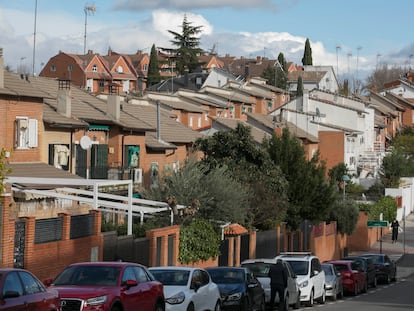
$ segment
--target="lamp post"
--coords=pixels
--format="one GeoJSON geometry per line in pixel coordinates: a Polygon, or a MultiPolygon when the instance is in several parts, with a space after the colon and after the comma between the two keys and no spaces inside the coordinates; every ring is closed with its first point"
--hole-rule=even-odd
{"type": "Polygon", "coordinates": [[[342,176],[343,188],[343,200],[345,200],[346,194],[346,185],[350,180],[349,176],[345,174],[342,176]]]}

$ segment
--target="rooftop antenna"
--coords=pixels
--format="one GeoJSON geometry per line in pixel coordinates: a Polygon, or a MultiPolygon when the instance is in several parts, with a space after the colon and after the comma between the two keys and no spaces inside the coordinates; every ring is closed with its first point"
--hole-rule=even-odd
{"type": "Polygon", "coordinates": [[[85,24],[84,41],[84,56],[86,53],[86,47],[87,29],[87,16],[92,14],[96,11],[96,7],[93,5],[87,5],[84,7],[85,19],[85,24]]]}
{"type": "Polygon", "coordinates": [[[35,73],[35,59],[36,41],[36,37],[37,19],[37,0],[35,0],[35,9],[34,24],[34,28],[33,45],[33,52],[32,69],[32,74],[34,77],[35,73]]]}

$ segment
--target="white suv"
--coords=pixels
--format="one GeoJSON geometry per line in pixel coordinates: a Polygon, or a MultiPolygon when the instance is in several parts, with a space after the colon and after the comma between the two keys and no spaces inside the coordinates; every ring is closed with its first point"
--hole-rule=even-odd
{"type": "Polygon", "coordinates": [[[324,271],[322,270],[319,258],[307,252],[289,252],[287,253],[282,253],[275,258],[281,258],[290,264],[292,269],[297,276],[297,282],[300,288],[300,301],[311,307],[316,299],[319,303],[325,303],[326,296],[325,275],[324,271]]]}

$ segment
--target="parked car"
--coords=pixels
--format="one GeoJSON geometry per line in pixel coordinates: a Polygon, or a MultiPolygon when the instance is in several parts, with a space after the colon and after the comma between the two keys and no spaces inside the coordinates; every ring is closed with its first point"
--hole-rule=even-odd
{"type": "Polygon", "coordinates": [[[192,267],[184,267],[167,266],[163,267],[154,267],[148,268],[154,277],[162,283],[164,287],[164,293],[166,305],[166,311],[181,311],[208,310],[221,311],[221,305],[220,292],[217,284],[212,281],[210,276],[206,270],[204,269],[192,267]]]}
{"type": "Polygon", "coordinates": [[[396,261],[391,260],[389,256],[385,254],[364,254],[363,257],[371,258],[373,261],[376,270],[376,274],[377,278],[379,281],[383,281],[388,284],[389,283],[396,280],[397,276],[397,266],[395,262],[396,261]]]}
{"type": "MultiPolygon", "coordinates": [[[[252,259],[244,260],[241,264],[241,266],[246,268],[258,279],[262,286],[264,290],[265,294],[265,298],[266,304],[270,303],[271,288],[270,287],[270,278],[268,277],[268,273],[271,265],[276,264],[276,258],[263,258],[261,259],[252,259]]],[[[283,263],[286,268],[288,272],[288,285],[287,290],[285,294],[285,301],[288,306],[293,306],[294,309],[298,309],[300,306],[300,290],[297,282],[297,278],[294,272],[291,267],[287,262],[283,261],[283,263]]],[[[278,303],[279,299],[278,295],[276,295],[275,302],[278,303]]]]}
{"type": "Polygon", "coordinates": [[[0,270],[0,291],[1,295],[0,300],[0,310],[4,310],[17,311],[21,310],[28,311],[51,311],[60,310],[61,303],[58,291],[51,289],[47,289],[37,277],[27,270],[12,268],[4,268],[0,270]]]}
{"type": "Polygon", "coordinates": [[[299,284],[300,292],[300,300],[308,306],[313,306],[316,299],[320,304],[325,304],[326,296],[325,274],[322,268],[319,258],[308,252],[290,252],[286,253],[282,253],[276,258],[281,258],[289,263],[297,277],[297,283],[299,284]]]}
{"type": "Polygon", "coordinates": [[[163,311],[165,307],[162,284],[154,278],[145,266],[136,263],[120,262],[84,262],[71,264],[67,267],[53,280],[47,280],[45,283],[60,293],[62,304],[62,311],[90,311],[94,310],[117,311],[135,311],[139,304],[140,310],[151,311],[163,311]]]}
{"type": "Polygon", "coordinates": [[[221,305],[223,310],[227,309],[244,311],[253,310],[265,311],[265,294],[260,282],[256,277],[245,268],[241,267],[215,267],[213,268],[205,268],[211,277],[212,281],[218,285],[221,297],[221,305]]]}
{"type": "Polygon", "coordinates": [[[368,257],[360,256],[348,256],[341,259],[348,260],[352,260],[358,265],[358,269],[362,269],[365,272],[368,286],[375,287],[373,288],[377,287],[377,282],[376,269],[372,258],[368,257]]]}
{"type": "Polygon", "coordinates": [[[336,300],[343,297],[343,287],[341,274],[336,268],[333,264],[327,263],[322,263],[321,266],[325,274],[326,294],[327,297],[330,298],[335,301],[336,300]]]}
{"type": "Polygon", "coordinates": [[[342,279],[343,287],[346,293],[351,294],[355,296],[362,292],[366,292],[368,286],[366,280],[366,276],[364,272],[360,269],[358,271],[358,265],[354,261],[350,260],[337,260],[327,262],[333,264],[336,268],[341,274],[342,279]]]}

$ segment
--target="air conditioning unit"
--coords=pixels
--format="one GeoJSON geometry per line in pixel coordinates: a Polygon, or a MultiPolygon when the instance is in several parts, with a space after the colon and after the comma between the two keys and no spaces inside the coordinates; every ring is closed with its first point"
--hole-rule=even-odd
{"type": "Polygon", "coordinates": [[[132,179],[134,183],[142,183],[142,169],[140,168],[135,168],[133,169],[132,170],[132,179]]]}

